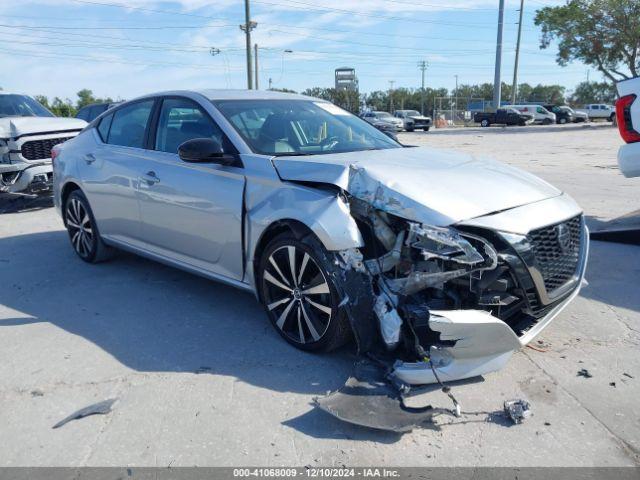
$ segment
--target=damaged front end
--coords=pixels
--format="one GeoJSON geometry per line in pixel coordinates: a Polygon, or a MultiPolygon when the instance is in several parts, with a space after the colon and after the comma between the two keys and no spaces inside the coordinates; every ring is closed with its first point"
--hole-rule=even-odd
{"type": "Polygon", "coordinates": [[[352,304],[364,306],[359,311],[349,310],[361,353],[367,352],[388,366],[388,380],[407,391],[413,386],[472,378],[501,369],[514,352],[530,341],[578,292],[585,268],[587,249],[586,227],[580,214],[566,221],[523,234],[502,233],[493,229],[460,223],[453,227],[437,227],[414,222],[384,211],[361,199],[350,196],[351,213],[363,236],[365,247],[340,252],[339,259],[344,269],[357,272],[357,279],[367,285],[358,292],[348,291],[354,287],[353,272],[344,288],[352,304]],[[363,327],[363,323],[377,324],[377,335],[363,327]],[[371,298],[362,299],[363,292],[368,292],[371,298]]]}

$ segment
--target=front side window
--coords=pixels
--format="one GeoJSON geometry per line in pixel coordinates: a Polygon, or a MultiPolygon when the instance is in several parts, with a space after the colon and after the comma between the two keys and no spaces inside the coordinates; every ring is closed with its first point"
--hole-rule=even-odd
{"type": "Polygon", "coordinates": [[[544,114],[550,113],[547,110],[541,107],[538,107],[537,109],[537,113],[544,114]]]}
{"type": "Polygon", "coordinates": [[[154,100],[147,100],[128,105],[114,112],[108,137],[107,143],[115,145],[138,148],[144,148],[144,141],[146,128],[153,105],[154,100]]]}
{"type": "Polygon", "coordinates": [[[402,148],[399,144],[366,122],[330,103],[310,100],[222,100],[212,102],[239,133],[254,152],[269,155],[310,155],[393,148],[402,148]]]}
{"type": "Polygon", "coordinates": [[[34,99],[26,95],[4,94],[0,94],[0,118],[7,117],[18,117],[22,116],[27,117],[53,117],[54,115],[34,99]]]}
{"type": "Polygon", "coordinates": [[[187,99],[170,99],[163,100],[156,136],[155,149],[159,151],[170,153],[177,153],[180,145],[189,140],[197,138],[209,138],[215,140],[223,146],[225,152],[229,152],[229,146],[222,131],[196,103],[187,99]]]}

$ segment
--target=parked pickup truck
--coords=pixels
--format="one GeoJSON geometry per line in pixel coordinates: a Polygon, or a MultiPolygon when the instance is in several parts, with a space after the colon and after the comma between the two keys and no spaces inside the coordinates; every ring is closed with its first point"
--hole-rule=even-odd
{"type": "Polygon", "coordinates": [[[582,109],[577,109],[577,111],[586,113],[590,120],[599,119],[609,120],[613,122],[615,117],[615,109],[611,105],[601,104],[588,104],[582,109]]]}
{"type": "Polygon", "coordinates": [[[496,112],[476,112],[474,116],[474,122],[478,123],[483,127],[488,127],[493,124],[504,125],[518,125],[523,126],[532,123],[534,119],[532,115],[522,113],[513,108],[505,108],[501,109],[497,109],[496,112]]]}
{"type": "Polygon", "coordinates": [[[52,173],[51,150],[54,146],[76,136],[87,124],[84,120],[56,117],[33,98],[23,95],[0,92],[0,192],[33,194],[49,191],[52,185],[52,173]]]}
{"type": "Polygon", "coordinates": [[[627,177],[640,177],[640,76],[632,79],[627,80],[617,83],[617,89],[620,97],[616,103],[616,111],[618,128],[622,137],[626,144],[620,147],[618,154],[618,163],[621,171],[627,177]]]}

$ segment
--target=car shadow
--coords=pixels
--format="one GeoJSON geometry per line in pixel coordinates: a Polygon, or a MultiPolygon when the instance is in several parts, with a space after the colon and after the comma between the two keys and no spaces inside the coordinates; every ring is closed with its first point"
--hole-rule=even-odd
{"type": "Polygon", "coordinates": [[[21,212],[32,211],[53,207],[53,199],[51,194],[34,196],[30,195],[24,195],[6,194],[0,193],[0,214],[21,213],[21,212]]]}

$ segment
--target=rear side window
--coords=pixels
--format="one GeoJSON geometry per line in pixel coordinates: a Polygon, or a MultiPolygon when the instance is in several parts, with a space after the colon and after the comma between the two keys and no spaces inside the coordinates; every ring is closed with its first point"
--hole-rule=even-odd
{"type": "Polygon", "coordinates": [[[107,141],[109,131],[113,117],[113,113],[101,119],[97,129],[102,141],[106,143],[107,141]]]}
{"type": "Polygon", "coordinates": [[[118,145],[137,148],[144,148],[144,141],[146,128],[154,102],[154,100],[148,100],[128,105],[114,112],[108,137],[107,143],[114,145],[118,145]]]}

